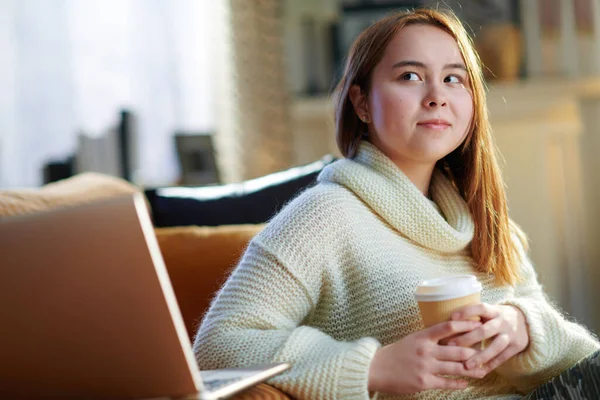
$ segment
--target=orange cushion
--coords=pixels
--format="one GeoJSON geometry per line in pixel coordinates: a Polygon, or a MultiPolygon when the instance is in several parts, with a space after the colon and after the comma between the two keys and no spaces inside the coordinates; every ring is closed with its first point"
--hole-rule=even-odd
{"type": "MultiPolygon", "coordinates": [[[[239,260],[250,240],[266,226],[261,225],[227,225],[215,227],[187,227],[159,228],[155,229],[156,234],[183,318],[189,335],[192,340],[204,314],[208,309],[213,298],[239,260]]],[[[244,391],[231,399],[236,400],[247,400],[260,399],[287,400],[292,399],[283,392],[267,384],[260,384],[244,391]]]]}
{"type": "Polygon", "coordinates": [[[251,238],[263,229],[264,225],[227,225],[215,227],[185,227],[159,228],[155,229],[157,238],[189,335],[193,339],[196,330],[212,299],[238,261],[251,238]]]}

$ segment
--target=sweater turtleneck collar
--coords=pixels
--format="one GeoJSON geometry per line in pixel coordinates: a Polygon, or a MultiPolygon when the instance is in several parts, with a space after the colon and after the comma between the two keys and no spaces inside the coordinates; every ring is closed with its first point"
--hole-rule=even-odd
{"type": "Polygon", "coordinates": [[[365,141],[361,141],[357,154],[353,159],[343,159],[326,166],[318,178],[318,182],[331,182],[344,186],[356,195],[390,225],[405,236],[422,246],[434,250],[447,253],[460,251],[468,246],[474,236],[474,224],[466,203],[446,176],[436,168],[433,173],[430,185],[430,194],[433,200],[439,207],[443,216],[395,164],[373,145],[365,141]]]}

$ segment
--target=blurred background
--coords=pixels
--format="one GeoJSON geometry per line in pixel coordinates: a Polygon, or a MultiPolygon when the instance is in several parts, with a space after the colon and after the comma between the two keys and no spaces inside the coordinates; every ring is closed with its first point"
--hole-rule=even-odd
{"type": "Polygon", "coordinates": [[[338,156],[333,133],[333,111],[329,96],[341,72],[347,50],[358,33],[375,20],[395,10],[423,5],[451,7],[465,23],[484,62],[489,88],[489,108],[506,179],[511,215],[531,238],[531,257],[550,298],[570,315],[600,332],[600,295],[596,294],[600,261],[600,181],[596,175],[600,165],[600,1],[596,0],[447,0],[440,6],[435,1],[365,0],[0,0],[0,189],[32,188],[90,170],[123,178],[143,187],[200,186],[239,182],[313,162],[328,154],[338,156]]]}

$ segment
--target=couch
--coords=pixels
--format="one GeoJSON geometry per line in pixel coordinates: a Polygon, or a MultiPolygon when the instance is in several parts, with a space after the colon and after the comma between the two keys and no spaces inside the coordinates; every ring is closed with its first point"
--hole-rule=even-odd
{"type": "MultiPolygon", "coordinates": [[[[29,214],[141,191],[145,194],[155,225],[155,232],[182,314],[189,336],[193,340],[195,332],[215,293],[225,280],[252,237],[262,230],[265,222],[296,194],[304,188],[314,183],[316,174],[333,159],[326,158],[310,165],[261,178],[249,183],[201,188],[156,188],[143,190],[122,179],[95,173],[85,173],[34,189],[0,190],[0,219],[16,215],[29,214]]],[[[280,399],[290,399],[284,393],[266,384],[261,384],[240,394],[237,399],[263,398],[280,399]]]]}

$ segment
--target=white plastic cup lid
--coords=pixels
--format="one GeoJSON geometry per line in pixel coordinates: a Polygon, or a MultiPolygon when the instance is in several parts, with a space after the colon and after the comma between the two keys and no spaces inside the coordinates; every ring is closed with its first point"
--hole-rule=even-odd
{"type": "Polygon", "coordinates": [[[474,275],[457,275],[447,277],[439,278],[423,281],[417,288],[415,292],[415,297],[417,301],[422,302],[440,301],[458,298],[474,294],[479,292],[483,289],[481,284],[474,275]]]}

